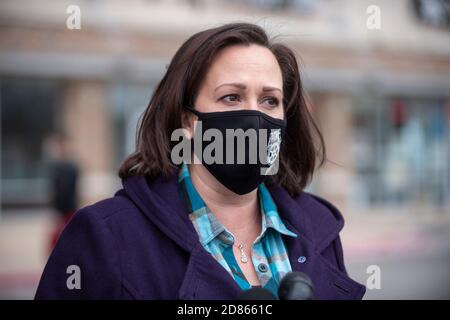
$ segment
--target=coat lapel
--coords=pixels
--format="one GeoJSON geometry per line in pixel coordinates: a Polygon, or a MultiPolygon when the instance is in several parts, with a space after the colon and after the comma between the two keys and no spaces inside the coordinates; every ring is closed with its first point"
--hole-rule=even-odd
{"type": "Polygon", "coordinates": [[[344,272],[340,270],[322,255],[323,250],[328,247],[323,245],[326,241],[330,246],[330,238],[336,239],[343,226],[343,221],[336,221],[334,224],[328,221],[325,224],[326,229],[324,233],[317,230],[312,230],[312,226],[311,221],[308,216],[316,213],[314,212],[319,210],[311,199],[307,199],[307,195],[303,192],[296,200],[289,196],[285,189],[278,187],[271,187],[271,193],[280,211],[280,215],[287,228],[298,234],[298,238],[284,237],[284,241],[287,249],[291,266],[293,271],[303,272],[311,278],[315,291],[314,299],[340,299],[344,300],[353,299],[361,299],[365,292],[365,287],[353,280],[344,272]]]}
{"type": "Polygon", "coordinates": [[[192,251],[183,283],[179,291],[179,299],[186,300],[196,299],[203,300],[237,299],[243,291],[234,280],[230,274],[205,250],[199,242],[197,246],[192,251]]]}

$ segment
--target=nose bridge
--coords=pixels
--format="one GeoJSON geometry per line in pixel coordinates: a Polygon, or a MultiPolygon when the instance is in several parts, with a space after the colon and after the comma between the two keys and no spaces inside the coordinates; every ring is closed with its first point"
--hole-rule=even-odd
{"type": "Polygon", "coordinates": [[[249,110],[259,110],[258,103],[256,99],[251,100],[253,101],[249,101],[248,105],[245,107],[249,110]]]}
{"type": "Polygon", "coordinates": [[[246,105],[246,109],[253,110],[257,110],[259,109],[258,102],[258,94],[255,88],[249,88],[248,92],[248,96],[246,105]]]}

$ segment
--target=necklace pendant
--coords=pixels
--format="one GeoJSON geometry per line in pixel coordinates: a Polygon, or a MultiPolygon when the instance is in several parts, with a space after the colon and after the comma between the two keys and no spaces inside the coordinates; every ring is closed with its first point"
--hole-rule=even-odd
{"type": "Polygon", "coordinates": [[[246,255],[243,249],[243,245],[241,244],[237,247],[240,249],[241,257],[241,259],[240,257],[242,263],[247,263],[248,260],[246,255]]]}

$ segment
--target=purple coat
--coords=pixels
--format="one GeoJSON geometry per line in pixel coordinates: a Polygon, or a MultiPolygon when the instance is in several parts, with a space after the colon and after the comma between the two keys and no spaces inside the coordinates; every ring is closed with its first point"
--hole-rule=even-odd
{"type": "MultiPolygon", "coordinates": [[[[228,273],[202,246],[179,195],[176,174],[168,178],[158,178],[150,182],[140,175],[123,180],[123,187],[112,197],[79,210],[63,232],[46,265],[36,293],[35,299],[236,299],[243,291],[228,273]],[[71,265],[79,266],[80,289],[66,286],[74,274],[71,265]]],[[[361,299],[365,292],[365,287],[351,279],[346,272],[339,233],[344,224],[342,216],[334,206],[325,200],[304,191],[296,198],[292,198],[283,187],[267,186],[279,209],[280,215],[287,228],[298,234],[297,238],[288,237],[284,238],[293,271],[300,271],[309,275],[315,288],[315,299],[361,299]]]]}

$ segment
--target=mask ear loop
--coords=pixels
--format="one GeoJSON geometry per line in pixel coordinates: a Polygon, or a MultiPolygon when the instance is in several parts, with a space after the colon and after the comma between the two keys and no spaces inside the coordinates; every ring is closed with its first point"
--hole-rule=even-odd
{"type": "Polygon", "coordinates": [[[186,105],[184,105],[184,108],[188,110],[194,114],[198,117],[200,118],[200,117],[202,113],[191,107],[186,105]]]}

